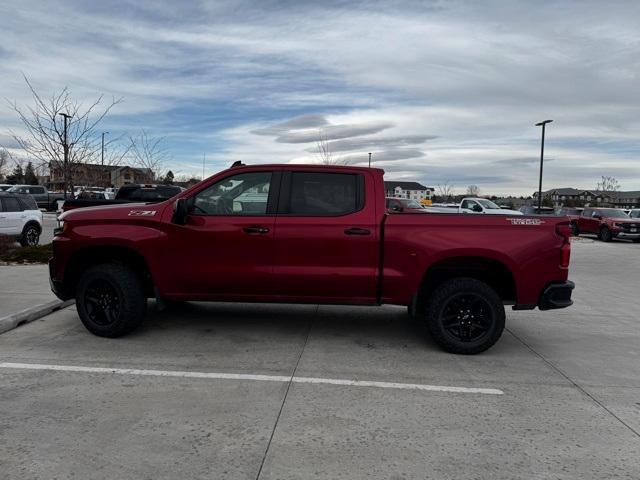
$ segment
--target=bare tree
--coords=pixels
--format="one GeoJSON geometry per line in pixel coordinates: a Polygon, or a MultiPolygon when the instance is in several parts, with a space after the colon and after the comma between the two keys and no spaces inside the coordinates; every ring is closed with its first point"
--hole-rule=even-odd
{"type": "Polygon", "coordinates": [[[610,176],[602,176],[600,181],[596,184],[596,191],[603,192],[614,192],[620,190],[620,185],[618,181],[614,177],[610,176]]]}
{"type": "Polygon", "coordinates": [[[447,201],[451,199],[453,195],[453,185],[452,185],[447,181],[446,181],[442,184],[438,184],[437,187],[438,196],[447,201]]]}
{"type": "Polygon", "coordinates": [[[321,163],[325,165],[344,165],[348,164],[348,160],[339,156],[335,156],[331,150],[331,144],[325,132],[321,129],[318,134],[318,139],[316,142],[317,150],[317,154],[319,158],[321,163]]]}
{"type": "Polygon", "coordinates": [[[72,98],[71,94],[67,87],[45,99],[35,89],[25,75],[25,81],[33,97],[34,106],[19,107],[16,102],[9,102],[12,109],[16,112],[26,131],[25,137],[11,132],[13,137],[24,151],[40,165],[46,165],[61,172],[65,191],[73,191],[75,165],[89,162],[94,158],[99,147],[96,132],[96,127],[114,106],[123,100],[114,98],[108,103],[103,103],[103,94],[87,106],[72,98]],[[69,116],[66,139],[63,114],[69,116]],[[68,153],[67,161],[65,163],[65,146],[68,153]]]}
{"type": "Polygon", "coordinates": [[[165,137],[150,137],[144,129],[135,137],[129,136],[130,144],[129,152],[134,165],[140,168],[147,169],[151,172],[153,179],[162,177],[165,161],[169,160],[169,155],[164,144],[165,137]]]}
{"type": "Polygon", "coordinates": [[[0,179],[3,179],[5,170],[8,167],[11,156],[8,150],[2,147],[0,147],[0,179]]]}
{"type": "Polygon", "coordinates": [[[481,192],[479,187],[476,185],[469,185],[466,192],[467,196],[474,197],[479,197],[481,192]]]}

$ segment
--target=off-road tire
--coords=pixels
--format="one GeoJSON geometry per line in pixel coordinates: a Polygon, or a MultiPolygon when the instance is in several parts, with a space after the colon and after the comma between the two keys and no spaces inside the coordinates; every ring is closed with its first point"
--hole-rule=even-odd
{"type": "Polygon", "coordinates": [[[119,264],[100,264],[87,270],[81,277],[76,290],[76,305],[78,313],[83,324],[89,331],[98,336],[114,338],[125,335],[135,329],[141,324],[146,312],[147,300],[140,279],[130,268],[119,264]],[[96,307],[96,303],[88,298],[95,298],[95,292],[101,290],[96,287],[102,287],[103,291],[110,292],[106,296],[111,298],[107,302],[116,308],[115,313],[105,314],[106,308],[102,310],[103,316],[99,316],[101,309],[96,307]]]}
{"type": "Polygon", "coordinates": [[[483,282],[472,278],[461,277],[448,280],[437,287],[428,299],[426,313],[426,325],[434,341],[447,352],[459,354],[475,354],[485,351],[496,343],[502,334],[505,324],[505,313],[502,301],[498,295],[490,286],[483,282]],[[463,299],[469,299],[469,304],[473,304],[478,313],[467,314],[468,310],[456,306],[467,301],[463,299]],[[462,339],[464,331],[476,333],[480,337],[473,339],[467,334],[467,340],[462,339]],[[453,322],[458,322],[457,326],[451,327],[451,321],[445,317],[455,316],[453,322]],[[482,324],[484,331],[480,328],[477,324],[482,324]],[[468,325],[460,325],[460,321],[468,325]],[[459,335],[453,333],[456,329],[459,335]]]}
{"type": "Polygon", "coordinates": [[[609,242],[611,241],[613,237],[611,232],[608,227],[602,227],[599,232],[598,238],[602,241],[605,242],[609,242]]]}
{"type": "Polygon", "coordinates": [[[30,246],[34,246],[38,245],[41,232],[41,230],[38,224],[32,222],[26,224],[23,229],[19,242],[24,247],[30,246]]]}

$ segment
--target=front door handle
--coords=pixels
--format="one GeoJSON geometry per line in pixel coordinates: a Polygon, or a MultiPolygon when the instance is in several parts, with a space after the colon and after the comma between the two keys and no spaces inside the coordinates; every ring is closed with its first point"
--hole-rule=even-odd
{"type": "Polygon", "coordinates": [[[362,228],[354,227],[346,229],[345,228],[344,233],[347,235],[370,235],[370,230],[362,228]]]}
{"type": "Polygon", "coordinates": [[[243,228],[243,231],[247,234],[265,234],[269,232],[269,228],[268,228],[261,226],[249,226],[251,227],[247,227],[243,228]]]}

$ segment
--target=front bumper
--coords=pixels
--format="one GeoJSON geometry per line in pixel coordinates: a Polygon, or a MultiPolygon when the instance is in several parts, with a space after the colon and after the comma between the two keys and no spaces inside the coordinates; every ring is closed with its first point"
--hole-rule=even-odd
{"type": "Polygon", "coordinates": [[[67,300],[71,298],[66,290],[62,281],[55,279],[55,262],[54,258],[51,258],[48,263],[49,271],[49,281],[52,292],[59,298],[62,300],[67,300]]]}
{"type": "Polygon", "coordinates": [[[574,303],[571,299],[572,292],[576,285],[572,281],[568,281],[553,283],[547,286],[540,295],[540,299],[538,305],[539,310],[548,310],[568,307],[574,303]]]}
{"type": "Polygon", "coordinates": [[[640,239],[640,233],[629,233],[622,231],[618,231],[620,232],[614,232],[616,238],[625,239],[632,239],[630,240],[636,239],[640,239]]]}

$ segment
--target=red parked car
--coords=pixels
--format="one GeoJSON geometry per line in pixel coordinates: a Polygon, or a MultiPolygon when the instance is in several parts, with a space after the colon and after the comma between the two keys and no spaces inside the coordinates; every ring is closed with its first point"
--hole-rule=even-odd
{"type": "Polygon", "coordinates": [[[438,215],[387,214],[382,170],[370,167],[285,165],[234,166],[161,203],[104,206],[71,210],[61,215],[62,226],[55,233],[50,271],[52,290],[62,299],[74,298],[81,321],[96,335],[116,338],[137,328],[144,316],[148,298],[154,297],[161,305],[168,301],[216,301],[314,303],[365,305],[395,304],[408,306],[410,313],[423,320],[435,341],[447,351],[468,354],[481,352],[494,344],[501,336],[505,322],[504,304],[517,309],[552,309],[570,306],[573,283],[569,281],[570,231],[567,219],[501,215],[442,214],[438,215]]]}
{"type": "Polygon", "coordinates": [[[640,220],[630,218],[623,210],[614,208],[592,208],[586,207],[575,223],[573,228],[574,234],[587,233],[597,234],[601,241],[608,242],[615,238],[631,239],[634,242],[640,242],[640,220]]]}

